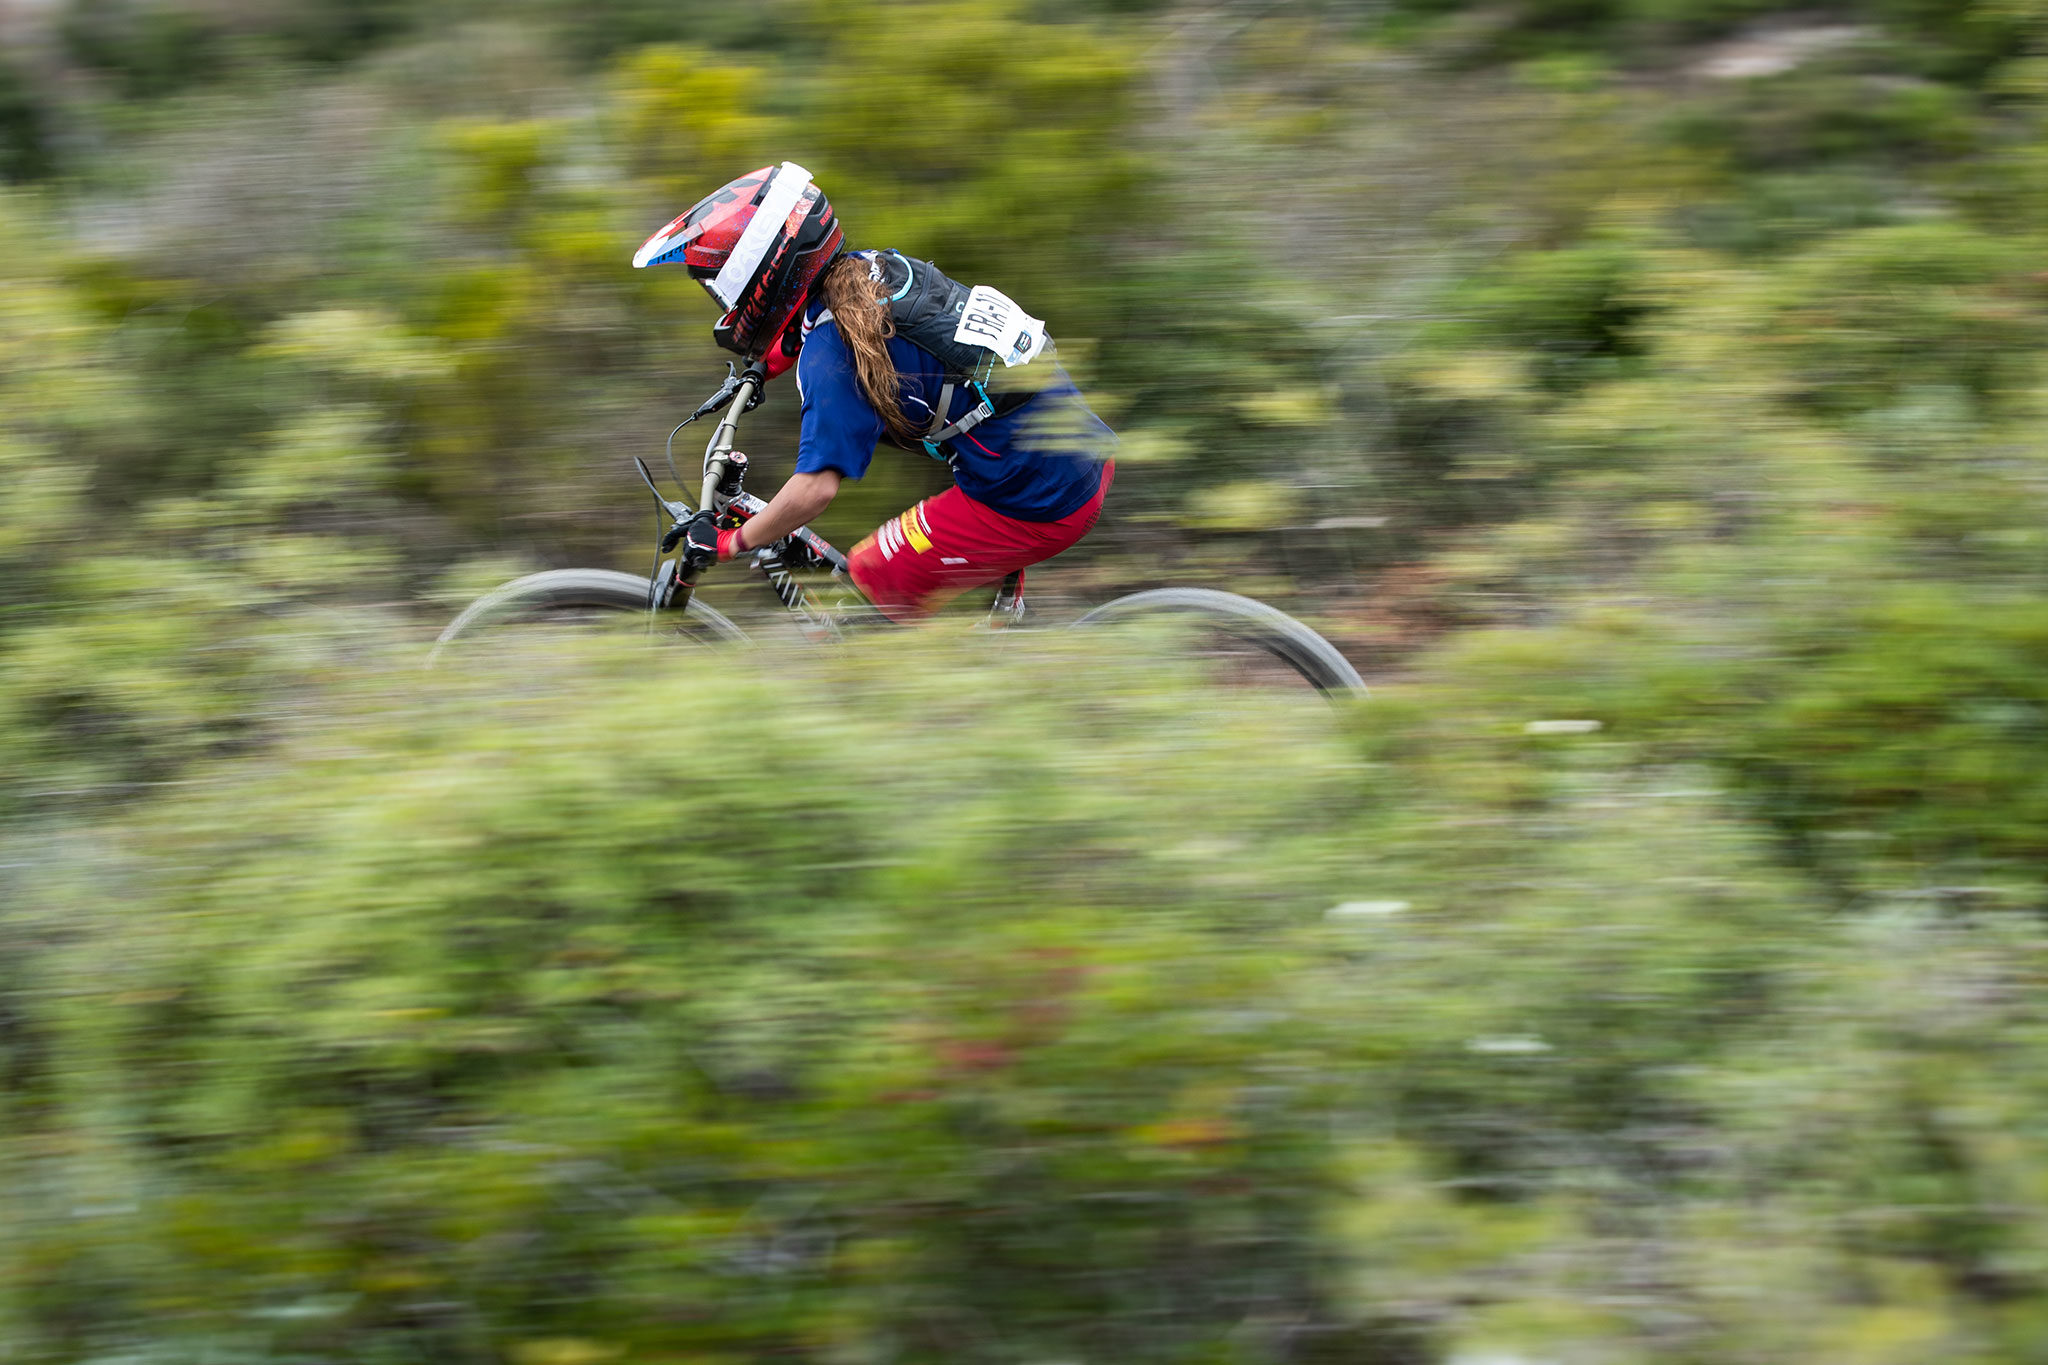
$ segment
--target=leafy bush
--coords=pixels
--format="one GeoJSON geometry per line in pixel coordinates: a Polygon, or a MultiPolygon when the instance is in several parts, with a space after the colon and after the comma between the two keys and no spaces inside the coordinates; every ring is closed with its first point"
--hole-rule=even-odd
{"type": "Polygon", "coordinates": [[[1725,157],[1745,171],[1768,173],[1849,165],[1882,166],[1904,161],[1930,162],[1972,154],[1982,148],[1987,133],[1973,97],[1954,87],[1893,76],[1795,70],[1780,75],[1737,83],[1728,94],[1694,103],[1667,119],[1668,134],[1689,151],[1725,157]]]}
{"type": "MultiPolygon", "coordinates": [[[[751,778],[718,797],[691,794],[707,756],[689,745],[648,744],[673,721],[674,683],[638,678],[639,650],[586,669],[557,655],[511,701],[498,674],[418,699],[429,709],[353,758],[330,740],[369,713],[314,724],[265,792],[222,790],[207,814],[137,833],[148,848],[204,842],[207,873],[163,883],[140,913],[163,936],[89,1009],[31,991],[23,1026],[40,1051],[17,1095],[17,1132],[53,1135],[99,1111],[111,1124],[97,1201],[140,1200],[81,1223],[20,1185],[6,1250],[17,1330],[42,1352],[171,1342],[263,1352],[489,1359],[573,1339],[603,1351],[887,1350],[909,1359],[1003,1358],[1019,1348],[1174,1360],[1223,1341],[1247,1317],[1318,1312],[1310,1277],[1317,1152],[1312,1117],[1325,1083],[1289,996],[1287,925],[1320,908],[1340,782],[1305,725],[1247,707],[1196,707],[1108,657],[1041,651],[997,659],[967,639],[923,648],[944,685],[905,694],[898,651],[866,651],[828,676],[707,660],[695,676],[728,715],[776,717],[751,778]],[[1295,852],[1296,871],[1262,887],[1219,864],[1216,847],[1246,837],[1295,852]],[[1171,772],[1110,784],[1109,776],[1213,754],[1230,792],[1171,772]],[[271,807],[259,842],[238,831],[247,800],[271,807]],[[386,741],[422,746],[394,768],[386,741]]],[[[96,947],[45,966],[95,974],[96,947]]]]}
{"type": "Polygon", "coordinates": [[[1975,869],[1981,878],[2035,880],[2048,828],[2048,783],[2035,759],[2048,721],[2048,698],[2040,684],[2048,641],[2048,612],[2029,602],[1990,602],[1927,586],[1897,592],[1853,618],[1841,647],[1802,660],[1782,676],[1782,687],[1741,736],[1742,759],[1779,817],[1808,838],[1822,830],[1857,831],[1889,842],[1895,855],[1927,866],[1975,869]]]}
{"type": "Polygon", "coordinates": [[[1616,377],[1626,359],[1644,352],[1635,331],[1652,307],[1636,287],[1640,269],[1637,254],[1624,246],[1592,244],[1550,251],[1515,253],[1495,271],[1464,282],[1446,302],[1459,320],[1441,328],[1435,341],[1447,351],[1466,351],[1503,344],[1533,353],[1531,378],[1545,390],[1570,391],[1600,379],[1616,377]]]}
{"type": "Polygon", "coordinates": [[[91,856],[53,850],[14,869],[0,997],[10,1170],[0,1335],[22,1359],[236,1352],[247,1359],[531,1359],[883,1352],[905,1359],[1010,1360],[1025,1352],[1146,1360],[1446,1359],[1483,1350],[1798,1354],[1853,1330],[1969,1336],[1996,1329],[1999,1290],[2030,1283],[1995,1207],[2029,1167],[1994,1139],[2021,1057],[1977,1050],[1953,1000],[2031,1051],[2023,998],[1998,987],[2041,950],[2024,926],[1920,927],[1914,974],[1875,927],[1822,914],[1700,768],[1649,763],[1630,740],[1557,723],[1556,698],[1471,702],[1417,691],[1349,716],[1186,688],[1138,638],[1097,646],[928,633],[843,653],[693,659],[690,679],[734,732],[774,719],[738,781],[715,750],[648,741],[681,719],[672,677],[645,678],[647,655],[555,652],[415,683],[357,664],[266,763],[212,769],[186,800],[137,813],[91,856]],[[1967,1063],[1920,1083],[1914,1047],[1943,1048],[1967,1063]],[[1854,1266],[1898,1268],[1847,1286],[1833,1277],[1854,1266]],[[1857,1218],[1882,1241],[1830,1237],[1857,1218]],[[1758,1292],[1806,1311],[1760,1313],[1758,1292]]]}
{"type": "Polygon", "coordinates": [[[55,163],[51,150],[47,108],[28,79],[11,63],[0,61],[0,182],[18,182],[40,178],[51,174],[55,163]]]}
{"type": "Polygon", "coordinates": [[[2044,339],[2039,284],[2027,277],[2029,257],[2010,243],[1948,224],[1922,224],[1839,235],[1794,263],[1776,283],[1762,342],[1775,354],[1803,399],[1830,415],[1878,406],[1905,388],[1948,385],[1995,412],[2030,372],[2029,352],[2044,339]]]}
{"type": "Polygon", "coordinates": [[[217,76],[228,62],[223,29],[183,5],[136,0],[76,0],[65,8],[60,31],[67,52],[77,63],[113,75],[127,98],[158,98],[217,76]]]}
{"type": "Polygon", "coordinates": [[[794,37],[805,29],[804,8],[787,0],[766,0],[746,7],[700,0],[680,4],[674,0],[598,0],[594,3],[546,4],[537,7],[561,30],[571,51],[590,61],[653,44],[690,44],[734,51],[755,51],[790,46],[794,37]]]}
{"type": "Polygon", "coordinates": [[[1976,83],[2024,48],[2039,13],[2026,4],[2009,4],[1996,0],[1851,0],[1819,8],[1799,0],[1517,0],[1505,5],[1480,4],[1475,0],[1400,0],[1371,8],[1369,19],[1400,34],[1419,28],[1468,60],[1494,61],[1546,53],[1600,51],[1638,60],[1668,60],[1677,45],[1721,36],[1745,23],[1777,21],[1794,24],[1820,16],[1839,23],[1876,25],[1897,38],[1901,56],[1914,72],[1949,81],[1976,83]]]}
{"type": "Polygon", "coordinates": [[[328,66],[347,63],[409,31],[429,7],[400,0],[286,0],[254,6],[198,4],[188,0],[67,0],[59,26],[64,48],[73,61],[111,76],[129,99],[156,99],[210,83],[260,60],[261,44],[269,44],[287,60],[328,66]]]}

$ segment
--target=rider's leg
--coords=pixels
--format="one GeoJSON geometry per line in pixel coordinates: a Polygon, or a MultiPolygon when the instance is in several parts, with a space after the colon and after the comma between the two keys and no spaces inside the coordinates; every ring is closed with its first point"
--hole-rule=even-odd
{"type": "Polygon", "coordinates": [[[1027,522],[998,513],[953,488],[920,503],[883,525],[853,549],[849,569],[858,587],[886,616],[902,622],[927,615],[954,597],[1056,555],[1080,540],[1096,522],[1113,474],[1113,465],[1105,467],[1100,488],[1092,499],[1071,515],[1054,522],[1027,522]]]}

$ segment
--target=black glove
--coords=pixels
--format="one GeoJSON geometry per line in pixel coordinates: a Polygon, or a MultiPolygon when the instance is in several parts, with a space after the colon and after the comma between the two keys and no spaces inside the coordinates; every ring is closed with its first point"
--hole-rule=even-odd
{"type": "Polygon", "coordinates": [[[661,540],[661,551],[666,553],[683,544],[685,557],[703,563],[715,562],[718,557],[718,530],[714,513],[707,509],[699,512],[688,522],[673,525],[661,540]]]}
{"type": "Polygon", "coordinates": [[[719,528],[715,514],[707,510],[700,512],[686,524],[672,528],[664,537],[662,546],[664,553],[679,542],[683,545],[685,561],[703,565],[735,558],[746,552],[739,527],[719,528]]]}

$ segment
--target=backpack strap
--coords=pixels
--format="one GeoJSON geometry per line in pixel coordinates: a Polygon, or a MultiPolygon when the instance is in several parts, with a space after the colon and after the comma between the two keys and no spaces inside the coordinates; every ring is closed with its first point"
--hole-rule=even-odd
{"type": "MultiPolygon", "coordinates": [[[[899,252],[891,250],[887,254],[901,264],[905,273],[904,281],[894,294],[881,302],[892,305],[900,301],[907,295],[915,281],[914,273],[910,260],[899,252]]],[[[871,267],[879,271],[880,261],[876,260],[871,262],[871,267]]],[[[878,272],[875,278],[881,278],[878,272]]]]}
{"type": "Polygon", "coordinates": [[[927,454],[940,459],[949,458],[940,448],[943,444],[971,429],[994,415],[994,408],[981,384],[968,381],[971,388],[980,394],[981,401],[956,421],[946,422],[945,415],[949,410],[957,384],[949,379],[942,387],[933,415],[932,422],[923,435],[922,443],[927,454]]]}
{"type": "Polygon", "coordinates": [[[1008,393],[992,398],[981,383],[967,379],[966,383],[979,397],[981,402],[953,422],[943,421],[957,384],[950,381],[943,385],[931,424],[921,438],[925,452],[936,459],[947,460],[952,453],[941,448],[953,438],[963,434],[992,418],[1006,416],[1024,406],[1035,394],[1028,392],[1008,393]]]}

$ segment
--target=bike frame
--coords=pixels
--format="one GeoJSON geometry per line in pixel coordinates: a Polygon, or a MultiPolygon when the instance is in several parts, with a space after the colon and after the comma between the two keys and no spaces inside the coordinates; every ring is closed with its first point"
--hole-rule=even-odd
{"type": "MultiPolygon", "coordinates": [[[[801,526],[774,544],[755,548],[750,555],[752,566],[763,574],[782,606],[812,631],[840,635],[849,618],[821,608],[798,574],[805,569],[828,568],[834,583],[866,600],[850,576],[848,557],[807,526],[801,526]],[[791,562],[791,552],[799,548],[809,555],[809,562],[791,562]]],[[[707,402],[707,408],[724,400],[726,410],[706,447],[698,507],[712,509],[726,526],[741,526],[768,506],[764,500],[743,490],[747,457],[734,451],[739,417],[752,406],[767,376],[757,365],[748,365],[726,399],[726,389],[707,402]]],[[[680,556],[658,564],[650,609],[684,611],[694,595],[701,574],[708,565],[680,556]]],[[[999,588],[989,617],[992,625],[1020,620],[1024,611],[1021,570],[1006,577],[999,588]]],[[[680,526],[693,516],[686,504],[662,503],[680,526]]]]}
{"type": "MultiPolygon", "coordinates": [[[[1199,588],[1158,588],[1125,595],[1085,613],[1073,626],[1171,616],[1192,619],[1287,667],[1325,695],[1365,695],[1365,683],[1339,651],[1311,629],[1269,605],[1231,593],[1199,588]]],[[[554,569],[526,575],[479,597],[442,631],[430,659],[456,638],[498,623],[547,618],[558,612],[683,611],[692,605],[698,579],[709,563],[688,553],[666,561],[657,552],[654,570],[646,579],[608,569],[554,569]]],[[[787,611],[802,621],[813,638],[839,636],[847,625],[887,620],[879,611],[848,612],[838,602],[821,603],[806,584],[805,571],[827,570],[836,587],[864,603],[866,599],[850,576],[847,558],[806,525],[749,556],[787,611]]],[[[719,390],[671,433],[670,471],[682,482],[671,457],[674,435],[691,422],[730,406],[706,446],[698,507],[713,511],[722,529],[741,527],[769,504],[743,490],[747,457],[733,448],[739,416],[757,402],[766,374],[751,364],[744,372],[730,372],[719,390]]],[[[697,514],[688,504],[665,498],[644,461],[634,461],[650,493],[672,522],[661,541],[672,548],[697,514]]],[[[1023,619],[1022,570],[1007,577],[998,590],[988,625],[1011,626],[1023,619]]],[[[708,633],[744,640],[746,634],[707,605],[694,614],[708,633]]]]}

